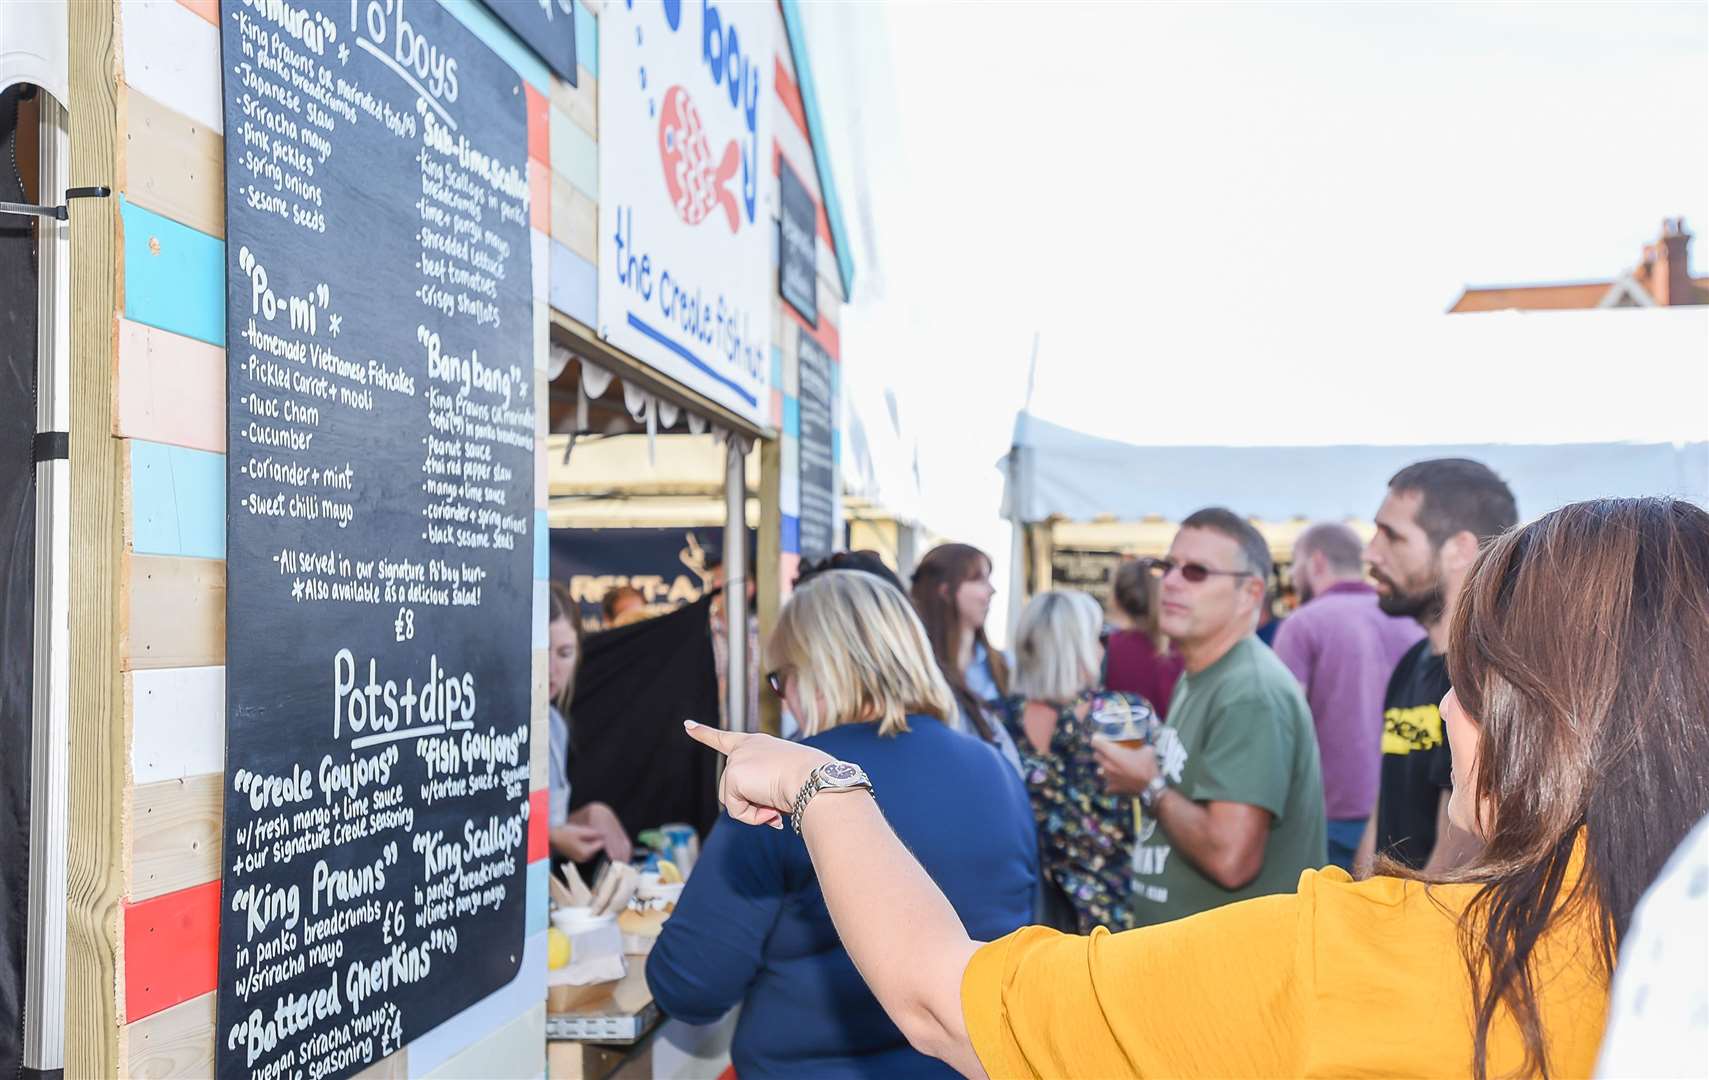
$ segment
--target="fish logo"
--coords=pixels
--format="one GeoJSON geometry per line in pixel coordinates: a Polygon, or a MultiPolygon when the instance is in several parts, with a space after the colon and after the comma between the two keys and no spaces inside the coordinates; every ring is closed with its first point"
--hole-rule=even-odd
{"type": "Polygon", "coordinates": [[[659,147],[665,179],[671,199],[680,218],[689,225],[696,225],[711,215],[715,207],[723,206],[732,234],[740,229],[740,212],[736,198],[727,186],[740,168],[739,144],[732,138],[716,165],[698,108],[685,88],[678,84],[670,88],[664,98],[659,127],[659,147]]]}

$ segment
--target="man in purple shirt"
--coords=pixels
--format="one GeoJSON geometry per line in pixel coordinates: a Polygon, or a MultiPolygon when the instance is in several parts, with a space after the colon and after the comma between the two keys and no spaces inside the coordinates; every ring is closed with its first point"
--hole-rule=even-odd
{"type": "Polygon", "coordinates": [[[1374,805],[1378,789],[1384,698],[1387,684],[1402,655],[1424,634],[1416,620],[1388,616],[1380,610],[1376,590],[1364,579],[1361,540],[1348,526],[1335,523],[1319,523],[1303,532],[1293,546],[1293,583],[1302,606],[1280,626],[1274,644],[1276,654],[1301,682],[1311,710],[1321,755],[1329,861],[1351,871],[1353,856],[1374,805]]]}

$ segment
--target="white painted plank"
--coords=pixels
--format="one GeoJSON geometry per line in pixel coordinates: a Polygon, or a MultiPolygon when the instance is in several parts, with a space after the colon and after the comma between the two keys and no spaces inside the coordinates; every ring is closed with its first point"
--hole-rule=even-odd
{"type": "Polygon", "coordinates": [[[545,1066],[545,1001],[541,1000],[533,1009],[500,1029],[484,1040],[466,1049],[427,1075],[434,1080],[488,1080],[495,1077],[516,1078],[539,1076],[545,1066]]]}
{"type": "Polygon", "coordinates": [[[550,607],[550,582],[537,580],[533,586],[532,648],[537,650],[549,648],[548,622],[550,607]]]}
{"type": "Polygon", "coordinates": [[[133,708],[131,762],[133,784],[140,785],[223,771],[225,762],[225,677],[223,665],[135,670],[126,674],[133,708]]]}
{"type": "Polygon", "coordinates": [[[223,133],[220,43],[217,28],[175,0],[122,0],[122,18],[124,82],[162,104],[223,133]]]}
{"type": "Polygon", "coordinates": [[[532,296],[535,301],[547,301],[549,297],[550,250],[548,232],[533,227],[530,231],[531,259],[531,274],[532,296]]]}
{"type": "Polygon", "coordinates": [[[774,102],[772,123],[774,135],[785,159],[817,203],[820,199],[819,184],[814,156],[809,140],[796,126],[793,119],[780,100],[774,102]]]}

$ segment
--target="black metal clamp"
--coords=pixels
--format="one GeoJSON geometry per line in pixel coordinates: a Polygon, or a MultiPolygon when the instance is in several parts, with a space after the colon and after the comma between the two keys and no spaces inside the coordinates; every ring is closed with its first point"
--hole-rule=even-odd
{"type": "Polygon", "coordinates": [[[69,433],[62,431],[37,432],[32,439],[32,458],[35,463],[69,459],[69,433]]]}
{"type": "MultiPolygon", "coordinates": [[[[0,202],[0,213],[51,218],[61,221],[68,220],[68,207],[65,203],[53,207],[22,203],[0,202]]],[[[67,201],[78,198],[106,198],[111,196],[111,188],[104,186],[71,187],[65,191],[64,197],[67,201]]]]}

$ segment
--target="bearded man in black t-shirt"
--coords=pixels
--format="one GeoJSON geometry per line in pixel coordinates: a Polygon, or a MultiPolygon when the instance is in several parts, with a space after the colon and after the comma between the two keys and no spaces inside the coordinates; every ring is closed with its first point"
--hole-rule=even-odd
{"type": "Polygon", "coordinates": [[[1488,466],[1466,459],[1434,459],[1415,463],[1395,474],[1376,517],[1376,534],[1364,552],[1385,613],[1415,618],[1428,632],[1398,663],[1385,695],[1379,796],[1355,862],[1356,872],[1368,872],[1375,852],[1413,867],[1450,868],[1475,850],[1475,840],[1448,824],[1446,810],[1452,783],[1452,764],[1439,707],[1450,686],[1443,653],[1460,589],[1482,543],[1517,524],[1517,509],[1511,490],[1488,466]]]}

